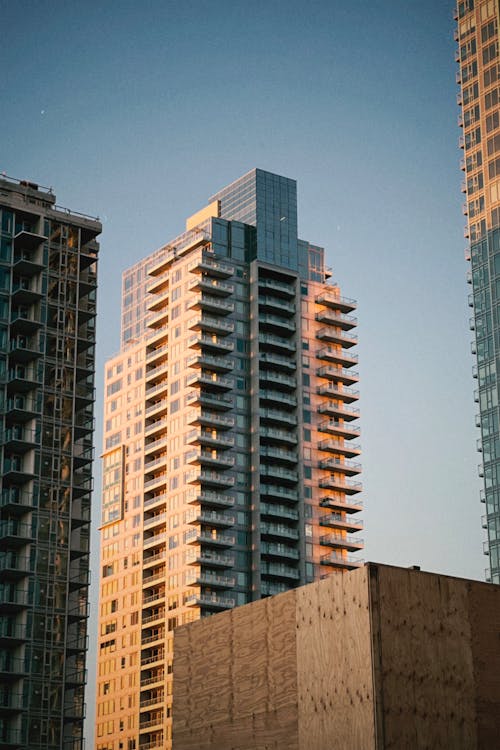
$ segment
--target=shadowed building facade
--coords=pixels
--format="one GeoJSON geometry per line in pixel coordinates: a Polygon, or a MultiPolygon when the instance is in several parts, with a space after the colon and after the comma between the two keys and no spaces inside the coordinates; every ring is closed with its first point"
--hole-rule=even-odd
{"type": "Polygon", "coordinates": [[[464,235],[469,241],[465,256],[472,264],[467,278],[473,288],[468,301],[474,312],[469,324],[475,332],[473,351],[478,359],[473,374],[479,383],[474,398],[479,405],[477,424],[481,431],[477,449],[482,452],[482,463],[479,467],[480,476],[484,478],[484,488],[481,493],[481,500],[486,504],[486,513],[482,521],[488,536],[483,549],[489,556],[490,567],[486,572],[487,579],[499,584],[500,580],[500,428],[499,405],[500,341],[500,69],[499,46],[499,0],[460,0],[455,15],[458,24],[455,37],[458,42],[457,59],[459,66],[457,81],[460,85],[458,100],[461,110],[459,125],[464,129],[458,144],[465,151],[460,165],[465,174],[461,190],[467,195],[463,213],[468,217],[464,235]]]}
{"type": "Polygon", "coordinates": [[[359,492],[357,381],[354,301],[343,297],[337,284],[329,284],[323,249],[297,237],[296,181],[260,170],[253,170],[212,197],[208,206],[187,220],[186,231],[123,275],[122,351],[106,365],[99,663],[96,750],[141,750],[171,747],[173,629],[181,624],[359,566],[352,553],[362,549],[359,492]]]}
{"type": "Polygon", "coordinates": [[[52,191],[27,182],[0,177],[0,455],[2,466],[0,485],[0,741],[1,749],[82,750],[88,605],[90,514],[92,481],[95,330],[98,246],[96,239],[102,228],[97,220],[56,206],[52,191]]]}

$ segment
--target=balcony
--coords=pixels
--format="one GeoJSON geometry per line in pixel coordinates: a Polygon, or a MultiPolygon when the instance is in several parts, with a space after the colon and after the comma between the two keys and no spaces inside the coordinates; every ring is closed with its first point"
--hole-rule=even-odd
{"type": "Polygon", "coordinates": [[[296,372],[296,364],[295,360],[289,357],[274,353],[275,352],[262,352],[259,357],[259,361],[261,365],[269,365],[277,369],[296,372]]]}
{"type": "Polygon", "coordinates": [[[273,542],[264,542],[261,543],[261,553],[264,557],[268,556],[281,558],[291,560],[299,560],[299,551],[296,547],[292,547],[285,544],[273,542]]]}
{"type": "Polygon", "coordinates": [[[288,283],[277,279],[269,278],[259,278],[258,283],[259,287],[263,289],[268,289],[278,293],[288,298],[295,297],[295,284],[293,279],[288,283]]]}
{"type": "Polygon", "coordinates": [[[202,524],[216,527],[227,528],[233,526],[236,520],[234,515],[224,513],[220,513],[216,511],[198,510],[193,509],[188,517],[187,516],[186,522],[190,524],[194,524],[198,525],[202,524]]]}
{"type": "Polygon", "coordinates": [[[234,293],[234,284],[225,282],[202,275],[190,281],[189,288],[192,291],[208,292],[212,295],[229,296],[234,293]]]}
{"type": "Polygon", "coordinates": [[[200,464],[198,465],[213,467],[217,469],[225,469],[234,467],[235,460],[233,456],[228,456],[224,453],[220,455],[215,451],[208,451],[202,450],[200,451],[193,451],[188,454],[186,458],[187,462],[191,464],[200,464]]]}
{"type": "Polygon", "coordinates": [[[205,570],[196,573],[192,582],[186,585],[199,585],[208,586],[212,588],[226,589],[234,587],[236,583],[236,580],[234,576],[226,576],[208,572],[205,570]]]}
{"type": "Polygon", "coordinates": [[[4,445],[5,449],[14,453],[25,453],[29,450],[34,448],[40,441],[40,429],[35,430],[26,427],[22,424],[16,424],[5,428],[3,437],[0,441],[4,445]]]}
{"type": "Polygon", "coordinates": [[[234,332],[234,323],[225,319],[224,319],[202,314],[201,316],[197,317],[188,325],[191,330],[198,330],[215,334],[219,334],[226,336],[234,332]]]}
{"type": "Polygon", "coordinates": [[[186,533],[186,544],[207,545],[211,547],[222,548],[228,548],[234,546],[236,540],[234,535],[221,532],[214,530],[210,531],[202,529],[193,529],[186,533]]]}
{"type": "Polygon", "coordinates": [[[363,521],[357,518],[350,520],[345,514],[332,512],[319,517],[320,525],[323,527],[332,528],[345,531],[352,532],[358,531],[363,529],[363,521]]]}
{"type": "Polygon", "coordinates": [[[346,439],[350,439],[354,437],[359,437],[361,431],[359,427],[333,419],[322,421],[318,426],[318,431],[326,433],[333,434],[346,439]]]}
{"type": "Polygon", "coordinates": [[[294,302],[287,301],[280,297],[268,296],[259,296],[258,302],[260,310],[267,310],[265,309],[275,310],[293,315],[295,314],[296,308],[294,302]]]}
{"type": "Polygon", "coordinates": [[[234,386],[234,378],[221,376],[211,373],[202,371],[198,373],[195,373],[188,378],[186,385],[194,387],[203,387],[207,391],[217,391],[219,392],[232,390],[234,386]]]}
{"type": "Polygon", "coordinates": [[[324,414],[348,421],[358,419],[360,415],[360,410],[356,408],[347,408],[343,402],[331,401],[325,401],[319,404],[317,411],[321,414],[324,414]]]}
{"type": "Polygon", "coordinates": [[[330,325],[317,330],[316,338],[322,341],[338,344],[345,349],[347,349],[357,345],[358,341],[357,336],[351,335],[347,335],[340,330],[330,325]]]}
{"type": "MultiPolygon", "coordinates": [[[[30,606],[33,602],[33,595],[28,591],[21,588],[17,588],[11,585],[12,586],[6,586],[2,592],[2,598],[0,601],[0,613],[9,615],[30,606]]],[[[8,620],[1,623],[9,624],[11,629],[15,629],[16,625],[8,620]]],[[[23,627],[25,626],[17,625],[17,627],[23,627]]],[[[0,639],[2,635],[0,631],[0,639]]]]}
{"type": "Polygon", "coordinates": [[[205,565],[209,567],[222,568],[232,568],[234,565],[234,555],[225,553],[218,553],[211,550],[201,549],[193,550],[191,557],[186,558],[186,563],[189,565],[205,565]]]}
{"type": "Polygon", "coordinates": [[[277,479],[283,482],[293,484],[298,481],[298,476],[297,472],[286,469],[280,467],[276,467],[271,465],[261,465],[260,469],[260,473],[262,477],[268,477],[272,479],[277,479]]]}
{"type": "Polygon", "coordinates": [[[285,524],[270,523],[262,522],[260,526],[261,536],[263,538],[271,538],[292,540],[296,541],[299,537],[299,533],[297,529],[292,528],[285,524]]]}
{"type": "Polygon", "coordinates": [[[35,506],[34,492],[23,491],[14,487],[1,489],[0,498],[0,507],[8,510],[11,515],[23,515],[35,506]]]}
{"type": "Polygon", "coordinates": [[[334,310],[338,310],[343,313],[348,313],[353,311],[357,308],[357,304],[355,300],[345,297],[341,297],[339,293],[333,290],[321,292],[315,299],[316,303],[323,305],[334,310]]]}
{"type": "Polygon", "coordinates": [[[271,334],[260,333],[258,338],[260,346],[265,350],[275,350],[289,352],[296,352],[296,345],[294,340],[285,338],[271,334]]]}
{"type": "Polygon", "coordinates": [[[284,392],[266,389],[261,389],[259,393],[260,403],[270,402],[279,404],[292,409],[297,406],[297,398],[292,394],[288,394],[284,392]]]}
{"type": "Polygon", "coordinates": [[[342,443],[337,440],[331,439],[326,439],[318,442],[318,447],[320,450],[342,455],[351,458],[361,454],[361,449],[360,445],[352,443],[342,443]]]}
{"type": "Polygon", "coordinates": [[[341,473],[347,476],[353,476],[359,474],[361,471],[361,464],[346,460],[342,460],[332,457],[330,457],[319,461],[319,468],[341,473]]]}
{"type": "Polygon", "coordinates": [[[228,395],[212,393],[205,390],[196,390],[186,396],[186,404],[193,406],[207,407],[218,410],[223,411],[231,410],[234,406],[234,401],[232,396],[228,395]]]}
{"type": "Polygon", "coordinates": [[[282,423],[293,426],[297,425],[297,417],[292,413],[270,408],[271,409],[260,409],[259,413],[261,421],[266,422],[278,423],[282,423]]]}
{"type": "MultiPolygon", "coordinates": [[[[328,347],[324,347],[318,351],[316,355],[318,359],[320,359],[340,364],[344,367],[348,368],[354,366],[358,361],[358,356],[347,352],[340,348],[328,347]]],[[[323,329],[321,329],[317,334],[318,339],[320,333],[323,329]]]]}
{"type": "Polygon", "coordinates": [[[347,315],[335,310],[329,309],[315,313],[315,319],[319,322],[338,327],[345,331],[353,329],[357,326],[357,318],[347,315]]]}
{"type": "Polygon", "coordinates": [[[293,503],[297,502],[298,498],[298,494],[296,490],[280,485],[272,484],[266,484],[262,483],[260,486],[260,490],[261,496],[276,499],[280,501],[287,501],[293,503]]]}
{"type": "Polygon", "coordinates": [[[352,570],[363,566],[363,560],[357,560],[346,554],[343,554],[339,552],[332,552],[321,557],[321,564],[323,565],[340,569],[352,570]]]}
{"type": "Polygon", "coordinates": [[[259,369],[259,380],[263,382],[271,383],[276,386],[285,390],[295,390],[297,386],[297,381],[295,377],[272,371],[259,369]]]}
{"type": "Polygon", "coordinates": [[[210,295],[202,294],[191,301],[188,306],[190,309],[206,311],[212,313],[226,315],[234,312],[234,303],[222,298],[210,295]]]}
{"type": "Polygon", "coordinates": [[[11,334],[32,336],[32,335],[43,326],[43,322],[37,319],[33,310],[20,306],[16,309],[11,310],[10,326],[11,334]]]}
{"type": "Polygon", "coordinates": [[[5,404],[5,415],[17,423],[23,423],[29,421],[39,415],[41,411],[41,398],[34,398],[28,395],[15,394],[8,398],[5,404]]]}
{"type": "Polygon", "coordinates": [[[352,391],[342,388],[340,388],[330,382],[318,386],[317,391],[319,395],[329,396],[330,398],[342,400],[345,403],[353,403],[359,399],[359,391],[352,391]]]}
{"type": "Polygon", "coordinates": [[[359,381],[359,376],[357,372],[347,369],[339,367],[323,366],[317,369],[316,374],[321,377],[342,383],[347,386],[351,385],[359,381]]]}
{"type": "Polygon", "coordinates": [[[234,351],[234,341],[226,340],[215,335],[210,336],[202,334],[198,334],[189,338],[188,345],[191,348],[201,348],[210,350],[216,352],[221,352],[225,353],[234,351]]]}
{"type": "MultiPolygon", "coordinates": [[[[9,362],[11,366],[16,362],[19,363],[27,363],[39,357],[42,352],[42,346],[36,337],[31,337],[23,335],[19,335],[9,340],[9,362]]],[[[35,382],[40,382],[42,378],[37,378],[35,382]]]]}
{"type": "Polygon", "coordinates": [[[191,495],[188,496],[187,501],[190,504],[200,505],[204,507],[227,508],[234,506],[234,498],[230,495],[223,494],[209,491],[203,491],[201,492],[195,492],[191,495]]]}
{"type": "Polygon", "coordinates": [[[202,354],[196,355],[189,359],[188,365],[193,368],[198,368],[200,369],[205,368],[209,370],[224,372],[230,372],[234,367],[234,359],[227,357],[218,357],[203,353],[202,354]]]}
{"type": "Polygon", "coordinates": [[[363,502],[359,500],[346,498],[342,496],[324,495],[320,501],[320,506],[326,508],[347,513],[355,513],[360,512],[363,508],[363,502]]]}
{"type": "Polygon", "coordinates": [[[272,563],[263,563],[261,566],[261,575],[263,576],[274,577],[287,580],[298,581],[300,577],[299,571],[295,568],[293,568],[284,564],[272,563]]]}
{"type": "Polygon", "coordinates": [[[0,678],[5,681],[19,678],[26,675],[28,671],[25,664],[25,660],[19,657],[13,656],[8,651],[2,651],[0,654],[0,678]]]}
{"type": "Polygon", "coordinates": [[[259,316],[259,327],[262,329],[268,329],[280,333],[282,332],[286,334],[290,332],[295,332],[296,328],[295,321],[291,318],[287,318],[270,314],[260,313],[259,316]]]}
{"type": "Polygon", "coordinates": [[[187,436],[187,444],[193,445],[194,444],[210,447],[217,449],[225,450],[234,447],[234,437],[223,433],[220,434],[215,431],[209,430],[195,430],[187,436]]]}
{"type": "Polygon", "coordinates": [[[362,491],[362,484],[358,482],[354,482],[346,480],[342,477],[338,477],[332,474],[332,476],[321,478],[319,482],[319,488],[331,489],[351,495],[356,494],[362,491]]]}
{"type": "Polygon", "coordinates": [[[261,446],[260,453],[261,458],[265,458],[272,459],[278,463],[291,464],[297,464],[298,460],[297,452],[278,448],[273,446],[261,446]]]}
{"type": "Polygon", "coordinates": [[[263,426],[260,430],[260,438],[264,440],[267,443],[273,443],[275,442],[279,444],[284,443],[288,443],[293,445],[297,445],[297,436],[294,432],[263,426]]]}
{"type": "Polygon", "coordinates": [[[164,344],[154,348],[148,348],[146,356],[146,364],[151,365],[155,363],[159,360],[167,360],[169,348],[168,344],[164,344]]]}
{"type": "Polygon", "coordinates": [[[287,506],[272,503],[260,502],[260,512],[261,516],[269,516],[273,518],[278,518],[293,521],[297,521],[299,517],[298,511],[287,506]]]}
{"type": "Polygon", "coordinates": [[[200,484],[217,487],[232,487],[235,482],[234,476],[213,471],[194,471],[188,480],[188,484],[200,484]]]}
{"type": "Polygon", "coordinates": [[[186,601],[186,606],[194,606],[201,607],[205,609],[223,610],[232,609],[236,604],[235,599],[218,595],[213,593],[200,593],[189,597],[186,601]]]}
{"type": "Polygon", "coordinates": [[[320,537],[320,544],[323,546],[328,546],[346,550],[349,551],[358,551],[364,547],[364,540],[355,536],[351,536],[338,532],[340,533],[333,533],[324,535],[320,537]]]}
{"type": "Polygon", "coordinates": [[[226,279],[230,277],[234,274],[234,267],[227,263],[222,262],[218,260],[210,258],[203,254],[196,263],[189,269],[193,273],[201,273],[211,277],[222,278],[226,279]]]}
{"type": "Polygon", "coordinates": [[[14,519],[6,520],[0,521],[0,549],[9,549],[22,547],[34,539],[31,524],[25,523],[14,519]]]}
{"type": "Polygon", "coordinates": [[[188,424],[196,424],[207,427],[215,428],[221,430],[231,429],[234,425],[234,417],[222,415],[213,412],[203,411],[195,411],[188,419],[188,424]]]}

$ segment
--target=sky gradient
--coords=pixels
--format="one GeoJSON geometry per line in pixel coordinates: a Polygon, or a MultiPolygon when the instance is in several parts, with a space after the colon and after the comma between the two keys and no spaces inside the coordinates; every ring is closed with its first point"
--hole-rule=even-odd
{"type": "MultiPolygon", "coordinates": [[[[98,335],[96,454],[101,448],[102,374],[105,359],[119,348],[120,273],[183,230],[185,218],[203,206],[215,192],[255,166],[297,179],[299,236],[323,246],[344,295],[358,299],[363,482],[365,487],[365,559],[481,579],[488,561],[483,555],[476,444],[469,320],[461,204],[452,7],[452,0],[414,0],[278,2],[203,1],[79,2],[0,0],[3,32],[0,48],[2,117],[0,123],[0,172],[54,187],[59,204],[100,217],[104,226],[101,242],[98,335]]],[[[97,469],[93,533],[92,628],[97,617],[99,493],[100,475],[97,469]]],[[[92,672],[87,697],[89,725],[93,720],[92,672]]]]}

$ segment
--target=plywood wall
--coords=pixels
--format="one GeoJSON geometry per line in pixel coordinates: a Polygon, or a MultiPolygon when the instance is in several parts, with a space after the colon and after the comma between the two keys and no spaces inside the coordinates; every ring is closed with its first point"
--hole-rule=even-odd
{"type": "Polygon", "coordinates": [[[363,568],[350,574],[333,575],[324,580],[297,590],[297,654],[299,725],[299,746],[301,750],[374,750],[374,717],[367,579],[367,570],[363,568]]]}
{"type": "Polygon", "coordinates": [[[173,738],[175,750],[298,750],[297,737],[297,680],[295,624],[295,590],[233,611],[204,619],[176,631],[174,643],[174,687],[173,738]]]}

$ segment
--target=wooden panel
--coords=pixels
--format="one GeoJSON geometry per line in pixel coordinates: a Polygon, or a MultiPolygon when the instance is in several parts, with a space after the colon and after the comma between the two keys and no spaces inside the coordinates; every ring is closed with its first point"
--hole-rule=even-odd
{"type": "Polygon", "coordinates": [[[231,612],[204,619],[177,630],[174,639],[174,681],[173,746],[176,750],[298,750],[297,727],[297,685],[295,623],[295,591],[238,608],[231,612]]]}
{"type": "Polygon", "coordinates": [[[335,574],[324,580],[297,590],[297,662],[298,682],[299,750],[371,750],[375,747],[374,726],[373,690],[371,666],[371,643],[369,627],[367,572],[365,568],[346,574],[335,574]]]}
{"type": "Polygon", "coordinates": [[[373,593],[373,635],[378,712],[378,747],[387,750],[410,747],[414,750],[449,747],[455,750],[473,750],[477,747],[472,658],[470,643],[471,635],[468,614],[467,581],[410,570],[370,565],[370,580],[373,593]]]}
{"type": "Polygon", "coordinates": [[[478,747],[482,749],[499,747],[500,741],[500,586],[473,582],[467,584],[468,591],[469,613],[474,674],[475,702],[477,718],[478,747]]]}

